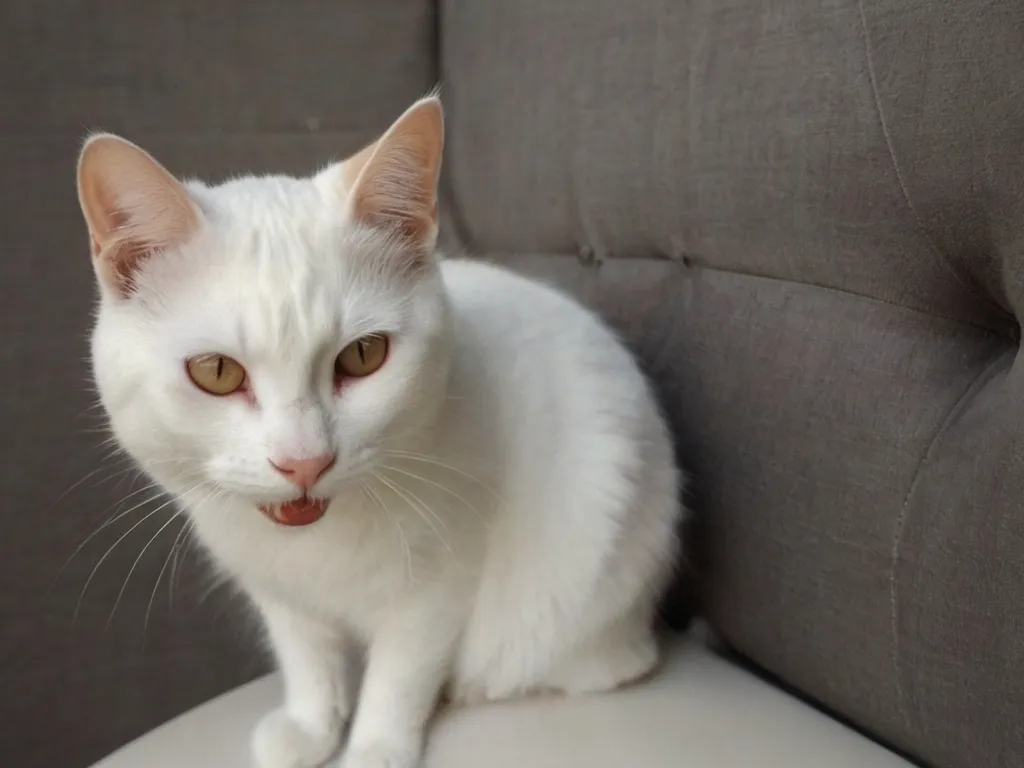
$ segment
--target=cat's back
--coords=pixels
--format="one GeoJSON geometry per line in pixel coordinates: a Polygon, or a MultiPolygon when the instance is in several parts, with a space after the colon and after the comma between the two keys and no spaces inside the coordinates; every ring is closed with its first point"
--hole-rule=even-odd
{"type": "Polygon", "coordinates": [[[553,448],[560,433],[596,437],[601,433],[612,433],[618,440],[638,430],[661,441],[663,426],[646,381],[631,353],[601,318],[566,293],[498,266],[471,260],[450,260],[442,263],[442,272],[449,298],[456,342],[454,383],[460,397],[480,402],[486,396],[490,409],[503,415],[506,427],[520,435],[532,431],[553,448]]]}
{"type": "Polygon", "coordinates": [[[455,349],[449,414],[456,414],[463,445],[473,446],[468,461],[499,466],[495,486],[501,499],[491,523],[479,574],[474,575],[472,605],[454,675],[453,696],[458,700],[492,700],[535,689],[587,691],[608,689],[649,669],[656,655],[647,635],[655,594],[666,582],[675,555],[679,480],[667,427],[634,357],[601,318],[566,293],[495,266],[467,261],[443,262],[443,274],[450,301],[455,349]],[[568,648],[596,648],[596,660],[560,667],[568,648]]]}
{"type": "MultiPolygon", "coordinates": [[[[442,275],[451,303],[457,334],[475,336],[504,356],[514,348],[536,361],[554,354],[561,358],[569,351],[584,352],[599,351],[630,358],[617,338],[598,316],[561,290],[499,266],[476,260],[452,259],[442,262],[442,275]]],[[[516,361],[505,359],[506,364],[516,361]]]]}
{"type": "Polygon", "coordinates": [[[523,318],[532,318],[542,323],[553,316],[560,316],[563,320],[569,317],[589,314],[583,308],[556,289],[506,268],[483,261],[464,259],[445,259],[441,264],[443,279],[457,317],[472,316],[475,320],[488,326],[501,326],[513,322],[520,326],[523,318]]]}

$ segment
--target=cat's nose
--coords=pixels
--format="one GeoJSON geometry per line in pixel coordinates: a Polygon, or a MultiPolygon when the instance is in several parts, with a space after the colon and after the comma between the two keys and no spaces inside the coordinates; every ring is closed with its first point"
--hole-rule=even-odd
{"type": "Polygon", "coordinates": [[[312,485],[335,463],[335,454],[323,454],[308,458],[284,458],[276,461],[269,460],[271,465],[282,475],[295,484],[307,490],[312,485]]]}

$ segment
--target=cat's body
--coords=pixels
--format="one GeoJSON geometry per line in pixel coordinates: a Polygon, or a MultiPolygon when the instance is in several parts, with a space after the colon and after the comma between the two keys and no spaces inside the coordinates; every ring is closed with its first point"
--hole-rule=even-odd
{"type": "Polygon", "coordinates": [[[652,615],[675,558],[680,482],[667,429],[640,371],[624,348],[596,317],[554,290],[484,264],[435,258],[433,196],[440,150],[439,107],[430,98],[414,106],[371,151],[309,180],[248,178],[216,188],[176,186],[146,155],[110,136],[84,152],[80,186],[104,295],[92,346],[97,383],[119,440],[147,471],[181,499],[214,561],[246,590],[263,616],[286,683],[286,705],[259,725],[253,745],[260,768],[315,766],[335,750],[348,717],[354,715],[344,768],[410,768],[418,762],[424,726],[443,686],[455,700],[474,702],[545,690],[579,693],[606,690],[643,676],[657,661],[652,615]],[[345,685],[345,663],[365,649],[366,669],[359,700],[345,685]],[[338,361],[361,339],[355,375],[338,361]],[[159,232],[139,214],[170,217],[159,232]],[[367,364],[379,339],[387,339],[386,354],[367,364]],[[245,383],[226,393],[238,364],[245,383]],[[215,368],[190,367],[213,353],[215,368]]]}
{"type": "MultiPolygon", "coordinates": [[[[483,264],[454,261],[441,265],[451,310],[452,363],[446,398],[435,423],[403,441],[383,463],[382,480],[343,496],[317,525],[284,532],[252,516],[251,505],[208,502],[223,514],[194,514],[200,535],[220,561],[251,591],[351,631],[367,643],[396,603],[423,599],[425,585],[434,579],[443,584],[443,601],[457,604],[458,622],[469,627],[454,662],[456,696],[499,698],[527,689],[557,684],[559,655],[573,651],[573,642],[621,616],[651,582],[663,582],[673,556],[676,482],[667,435],[639,374],[621,346],[590,314],[548,289],[483,264]],[[616,508],[635,505],[626,530],[616,508]],[[527,352],[508,357],[510,336],[527,352]],[[629,557],[638,547],[644,558],[629,557]]],[[[638,650],[644,653],[652,605],[647,603],[638,650]]]]}

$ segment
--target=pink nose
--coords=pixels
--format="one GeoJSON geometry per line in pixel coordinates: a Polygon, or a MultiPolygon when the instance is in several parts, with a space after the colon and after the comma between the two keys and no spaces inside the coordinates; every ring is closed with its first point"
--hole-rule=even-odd
{"type": "Polygon", "coordinates": [[[315,457],[298,459],[294,458],[287,458],[276,461],[270,460],[271,465],[291,482],[305,489],[313,485],[335,462],[335,454],[323,454],[315,457]]]}

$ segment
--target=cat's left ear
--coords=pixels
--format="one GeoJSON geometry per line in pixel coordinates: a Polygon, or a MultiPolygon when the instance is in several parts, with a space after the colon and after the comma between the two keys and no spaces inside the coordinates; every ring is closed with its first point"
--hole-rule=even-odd
{"type": "Polygon", "coordinates": [[[429,250],[433,248],[437,235],[437,191],[443,151],[444,137],[443,111],[438,97],[427,97],[413,104],[388,130],[380,139],[342,163],[340,169],[348,195],[348,208],[351,219],[366,226],[396,234],[414,246],[429,250]]]}
{"type": "Polygon", "coordinates": [[[121,297],[129,296],[134,289],[136,273],[150,256],[183,244],[194,235],[200,224],[201,214],[183,185],[150,155],[129,141],[110,134],[99,134],[91,137],[84,146],[79,160],[77,177],[79,201],[89,230],[91,249],[98,279],[104,288],[121,297]]]}

